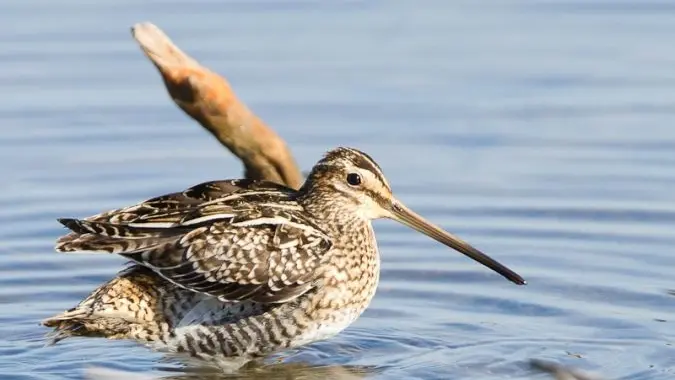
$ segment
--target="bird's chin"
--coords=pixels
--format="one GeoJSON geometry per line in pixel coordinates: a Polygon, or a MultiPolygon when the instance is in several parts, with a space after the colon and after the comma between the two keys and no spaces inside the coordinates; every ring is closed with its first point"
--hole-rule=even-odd
{"type": "Polygon", "coordinates": [[[387,218],[391,218],[391,212],[385,210],[378,206],[370,206],[366,207],[360,207],[356,213],[357,215],[365,220],[370,221],[378,219],[387,218]]]}

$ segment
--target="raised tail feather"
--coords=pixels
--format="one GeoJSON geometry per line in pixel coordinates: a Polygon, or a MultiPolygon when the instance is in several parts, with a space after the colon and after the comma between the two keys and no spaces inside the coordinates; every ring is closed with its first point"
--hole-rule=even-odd
{"type": "Polygon", "coordinates": [[[53,327],[54,329],[47,337],[47,345],[52,345],[68,337],[75,336],[86,335],[83,324],[81,320],[88,317],[90,313],[84,310],[76,308],[73,308],[50,318],[43,320],[41,324],[47,327],[53,327]]]}

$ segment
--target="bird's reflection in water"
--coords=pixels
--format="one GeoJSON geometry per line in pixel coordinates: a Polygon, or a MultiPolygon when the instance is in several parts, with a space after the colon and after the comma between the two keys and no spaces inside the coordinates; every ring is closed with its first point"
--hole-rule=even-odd
{"type": "Polygon", "coordinates": [[[586,373],[580,370],[544,360],[532,359],[530,363],[531,368],[539,372],[547,373],[554,377],[555,380],[604,380],[599,375],[586,373]]]}
{"type": "Polygon", "coordinates": [[[157,367],[157,370],[164,372],[164,374],[139,374],[96,367],[89,368],[86,372],[86,380],[107,380],[118,379],[141,380],[257,380],[310,380],[314,379],[349,380],[364,379],[378,371],[375,366],[340,365],[313,365],[301,362],[281,362],[273,363],[251,362],[233,372],[227,373],[218,368],[199,363],[182,360],[184,365],[179,368],[173,367],[157,367]],[[168,372],[174,372],[174,374],[166,374],[168,372]]]}
{"type": "MultiPolygon", "coordinates": [[[[146,374],[139,374],[97,367],[89,368],[86,373],[86,380],[115,380],[119,379],[136,380],[262,380],[327,380],[349,380],[364,379],[376,374],[383,369],[373,366],[343,365],[313,365],[302,362],[284,362],[272,363],[250,362],[233,373],[225,373],[219,368],[206,366],[202,363],[182,361],[184,366],[179,368],[175,367],[156,368],[164,372],[174,372],[175,374],[152,375],[146,374]]],[[[592,374],[553,362],[537,359],[528,361],[533,372],[533,378],[540,378],[534,374],[546,373],[550,375],[553,380],[607,380],[596,374],[592,374]]]]}
{"type": "Polygon", "coordinates": [[[190,373],[186,371],[180,374],[160,377],[163,380],[207,380],[238,379],[245,380],[282,379],[286,380],[293,379],[301,380],[322,379],[320,380],[331,379],[342,380],[363,379],[374,372],[373,368],[357,366],[336,365],[324,366],[314,366],[304,363],[276,363],[263,365],[247,366],[235,373],[229,374],[220,373],[212,371],[197,371],[190,373]]]}
{"type": "MultiPolygon", "coordinates": [[[[214,368],[193,366],[179,369],[175,368],[157,368],[167,372],[181,372],[174,375],[155,375],[135,374],[127,372],[98,368],[90,368],[87,372],[86,380],[116,380],[120,379],[135,380],[268,380],[310,380],[314,379],[321,380],[349,380],[364,379],[379,372],[376,367],[344,365],[337,365],[315,366],[299,362],[294,363],[252,364],[247,365],[235,373],[224,373],[214,368]]],[[[546,373],[556,380],[606,380],[600,376],[586,373],[579,370],[543,360],[534,359],[530,361],[531,369],[538,373],[546,373]]],[[[539,378],[537,375],[532,378],[539,378]]]]}

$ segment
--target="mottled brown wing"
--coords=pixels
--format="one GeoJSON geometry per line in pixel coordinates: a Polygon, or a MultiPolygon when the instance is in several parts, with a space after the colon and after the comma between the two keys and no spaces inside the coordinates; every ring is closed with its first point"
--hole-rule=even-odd
{"type": "Polygon", "coordinates": [[[328,237],[293,214],[276,211],[274,216],[259,215],[260,210],[256,210],[255,215],[238,215],[230,221],[220,221],[194,229],[172,244],[163,245],[151,250],[123,255],[152,269],[162,276],[180,286],[194,291],[211,295],[223,300],[231,301],[248,299],[264,303],[288,301],[304,293],[313,286],[321,265],[325,262],[332,243],[328,237]]]}
{"type": "Polygon", "coordinates": [[[104,251],[114,253],[131,250],[144,246],[148,249],[147,242],[140,244],[129,241],[119,241],[117,237],[146,235],[161,236],[173,235],[185,231],[179,228],[165,229],[192,220],[195,225],[199,218],[207,219],[210,214],[212,219],[220,217],[227,217],[226,212],[232,217],[232,207],[244,203],[250,203],[250,198],[255,197],[283,203],[293,191],[286,187],[272,182],[242,179],[205,182],[182,191],[153,198],[128,207],[108,211],[79,220],[71,219],[59,219],[63,224],[74,231],[57,239],[55,250],[64,252],[83,251],[104,251]],[[106,243],[104,238],[113,238],[106,243]]]}
{"type": "Polygon", "coordinates": [[[101,214],[84,220],[60,219],[73,232],[59,239],[56,249],[63,252],[83,251],[102,251],[120,254],[150,268],[165,278],[181,287],[230,301],[249,299],[258,302],[284,302],[294,298],[311,288],[331,246],[331,241],[317,226],[303,216],[301,207],[289,195],[293,193],[285,187],[260,181],[245,189],[228,192],[214,187],[214,183],[202,184],[198,192],[195,187],[182,192],[155,198],[137,205],[101,214]]]}

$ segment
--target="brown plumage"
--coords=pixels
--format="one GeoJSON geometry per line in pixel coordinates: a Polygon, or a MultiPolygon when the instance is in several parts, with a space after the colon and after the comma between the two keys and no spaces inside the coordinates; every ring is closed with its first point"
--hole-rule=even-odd
{"type": "Polygon", "coordinates": [[[134,265],[122,271],[114,278],[96,289],[77,306],[42,322],[45,326],[54,327],[51,342],[55,343],[70,336],[106,337],[112,339],[125,339],[133,336],[141,337],[145,334],[156,336],[168,331],[187,311],[182,309],[182,306],[193,304],[200,295],[174,286],[147,268],[140,265],[134,265]]]}
{"type": "Polygon", "coordinates": [[[165,195],[130,207],[112,211],[85,220],[59,219],[61,223],[73,231],[57,241],[56,250],[63,252],[84,251],[101,251],[120,254],[147,267],[181,287],[228,301],[251,300],[257,302],[285,302],[305,292],[312,284],[314,272],[321,263],[323,255],[331,246],[330,239],[308,218],[302,215],[303,208],[294,198],[294,191],[272,183],[247,180],[228,180],[201,184],[182,193],[165,195]],[[240,188],[244,184],[247,189],[226,195],[232,186],[240,188]],[[213,199],[208,196],[211,191],[220,197],[213,199]]]}
{"type": "MultiPolygon", "coordinates": [[[[197,306],[209,300],[201,294],[189,291],[170,282],[148,268],[138,264],[132,264],[113,278],[97,288],[75,307],[42,321],[44,326],[55,328],[50,342],[55,343],[67,337],[76,336],[105,337],[111,339],[134,339],[142,341],[155,341],[162,334],[176,327],[186,314],[197,306]]],[[[245,180],[235,180],[205,183],[183,191],[151,199],[134,208],[128,208],[106,212],[87,218],[83,221],[70,220],[74,225],[85,222],[101,222],[119,226],[134,220],[150,218],[154,215],[154,220],[160,220],[157,214],[188,205],[204,203],[231,193],[245,189],[286,189],[273,183],[245,180]]],[[[95,240],[92,234],[86,235],[72,232],[57,240],[57,246],[63,241],[79,241],[83,250],[98,250],[90,244],[100,244],[105,240],[99,235],[95,240]]],[[[222,313],[226,306],[215,303],[209,305],[214,313],[222,313]]]]}
{"type": "MultiPolygon", "coordinates": [[[[154,198],[136,205],[106,212],[82,220],[60,219],[72,232],[57,240],[56,250],[64,252],[87,250],[116,253],[132,260],[161,277],[152,286],[161,286],[161,280],[175,285],[150,296],[173,299],[152,301],[156,316],[149,325],[134,319],[138,330],[110,334],[154,343],[155,347],[207,359],[237,356],[254,357],[332,336],[351,324],[370,303],[379,280],[379,255],[370,220],[385,217],[394,219],[422,232],[491,268],[517,284],[525,284],[520,276],[459,239],[425,221],[394,198],[379,166],[365,153],[349,148],[339,148],[329,152],[315,165],[303,187],[297,191],[270,182],[247,180],[216,181],[195,186],[185,191],[154,198]]],[[[48,322],[54,326],[65,319],[56,317],[48,322]]]]}

